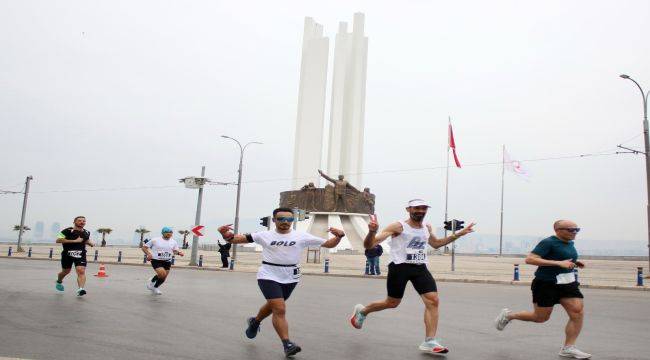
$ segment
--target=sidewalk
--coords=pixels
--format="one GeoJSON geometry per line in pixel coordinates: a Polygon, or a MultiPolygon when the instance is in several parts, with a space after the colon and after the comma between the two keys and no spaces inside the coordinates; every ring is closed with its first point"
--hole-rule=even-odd
{"type": "MultiPolygon", "coordinates": [[[[451,272],[451,255],[431,255],[428,266],[437,281],[446,281],[480,283],[498,283],[522,285],[529,285],[533,277],[536,267],[524,264],[524,258],[476,256],[457,256],[455,260],[455,271],[451,272]],[[514,264],[519,264],[520,272],[520,281],[513,282],[514,264]]],[[[644,267],[644,275],[647,275],[647,262],[628,260],[602,260],[585,260],[586,268],[579,271],[579,281],[583,287],[594,288],[640,290],[650,291],[650,279],[644,279],[644,287],[636,286],[637,276],[637,267],[644,267]]],[[[95,250],[99,251],[97,263],[118,264],[118,252],[122,251],[121,264],[143,265],[143,254],[140,249],[131,247],[89,247],[87,258],[89,263],[93,262],[95,250]]],[[[336,276],[364,276],[365,264],[365,255],[352,255],[330,254],[329,274],[336,276]]],[[[246,272],[256,272],[261,260],[261,253],[238,250],[235,271],[246,272]]],[[[60,260],[61,246],[53,243],[53,245],[32,245],[32,259],[48,260],[51,247],[53,250],[53,261],[60,260]]],[[[221,262],[219,253],[215,251],[200,251],[198,255],[203,255],[203,270],[220,270],[221,262]]],[[[324,252],[321,253],[321,263],[305,263],[306,251],[302,257],[302,273],[306,275],[324,274],[324,252]]],[[[187,249],[185,257],[175,257],[175,267],[188,267],[191,249],[187,249]]],[[[382,279],[387,271],[386,267],[389,261],[389,255],[385,254],[381,259],[382,279]]],[[[24,246],[25,253],[16,253],[14,244],[12,258],[27,258],[29,245],[24,246]]],[[[0,248],[0,257],[7,258],[9,245],[3,244],[0,248]]]]}

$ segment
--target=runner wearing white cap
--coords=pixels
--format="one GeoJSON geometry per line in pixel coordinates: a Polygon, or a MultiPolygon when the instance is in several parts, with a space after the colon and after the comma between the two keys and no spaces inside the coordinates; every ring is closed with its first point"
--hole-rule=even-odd
{"type": "Polygon", "coordinates": [[[438,306],[439,302],[436,283],[426,266],[427,262],[427,243],[434,248],[442,247],[473,231],[474,222],[470,224],[464,229],[443,239],[437,239],[434,235],[431,225],[423,222],[429,206],[425,200],[415,199],[408,202],[406,209],[409,214],[409,219],[392,223],[377,234],[378,226],[376,217],[372,217],[368,225],[369,231],[364,240],[364,247],[368,249],[373,247],[390,237],[390,254],[392,261],[388,266],[387,285],[388,296],[383,300],[376,301],[364,306],[360,304],[356,305],[350,321],[355,328],[360,330],[367,315],[371,313],[397,307],[401,301],[407,284],[409,280],[421,297],[425,306],[424,318],[425,328],[425,341],[418,347],[421,351],[429,353],[446,353],[450,350],[444,346],[435,338],[438,324],[438,306]]]}

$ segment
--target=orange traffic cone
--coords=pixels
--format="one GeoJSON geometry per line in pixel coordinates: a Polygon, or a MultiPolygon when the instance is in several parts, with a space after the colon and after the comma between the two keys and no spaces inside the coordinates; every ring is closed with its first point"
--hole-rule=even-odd
{"type": "Polygon", "coordinates": [[[105,266],[104,264],[100,264],[98,273],[93,276],[100,277],[108,277],[105,270],[105,266]]]}

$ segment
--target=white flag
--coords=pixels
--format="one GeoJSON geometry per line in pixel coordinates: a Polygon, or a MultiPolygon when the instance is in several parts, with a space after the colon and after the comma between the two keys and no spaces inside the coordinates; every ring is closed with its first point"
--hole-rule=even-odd
{"type": "Polygon", "coordinates": [[[506,169],[516,174],[528,182],[530,179],[530,174],[526,168],[522,164],[520,161],[512,159],[509,153],[504,149],[504,161],[506,169]]]}

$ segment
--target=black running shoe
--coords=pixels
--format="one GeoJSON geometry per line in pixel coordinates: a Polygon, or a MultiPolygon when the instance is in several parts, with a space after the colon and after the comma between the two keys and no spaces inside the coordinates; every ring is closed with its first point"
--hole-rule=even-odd
{"type": "Polygon", "coordinates": [[[260,323],[255,320],[255,317],[250,317],[247,321],[248,325],[247,329],[245,331],[246,336],[250,339],[251,339],[255,338],[260,329],[260,323]]]}
{"type": "Polygon", "coordinates": [[[284,347],[285,356],[287,357],[291,357],[301,351],[301,348],[297,344],[290,342],[284,347]]]}
{"type": "Polygon", "coordinates": [[[83,296],[87,294],[86,290],[82,288],[81,288],[77,290],[77,296],[79,296],[79,297],[83,296]]]}

